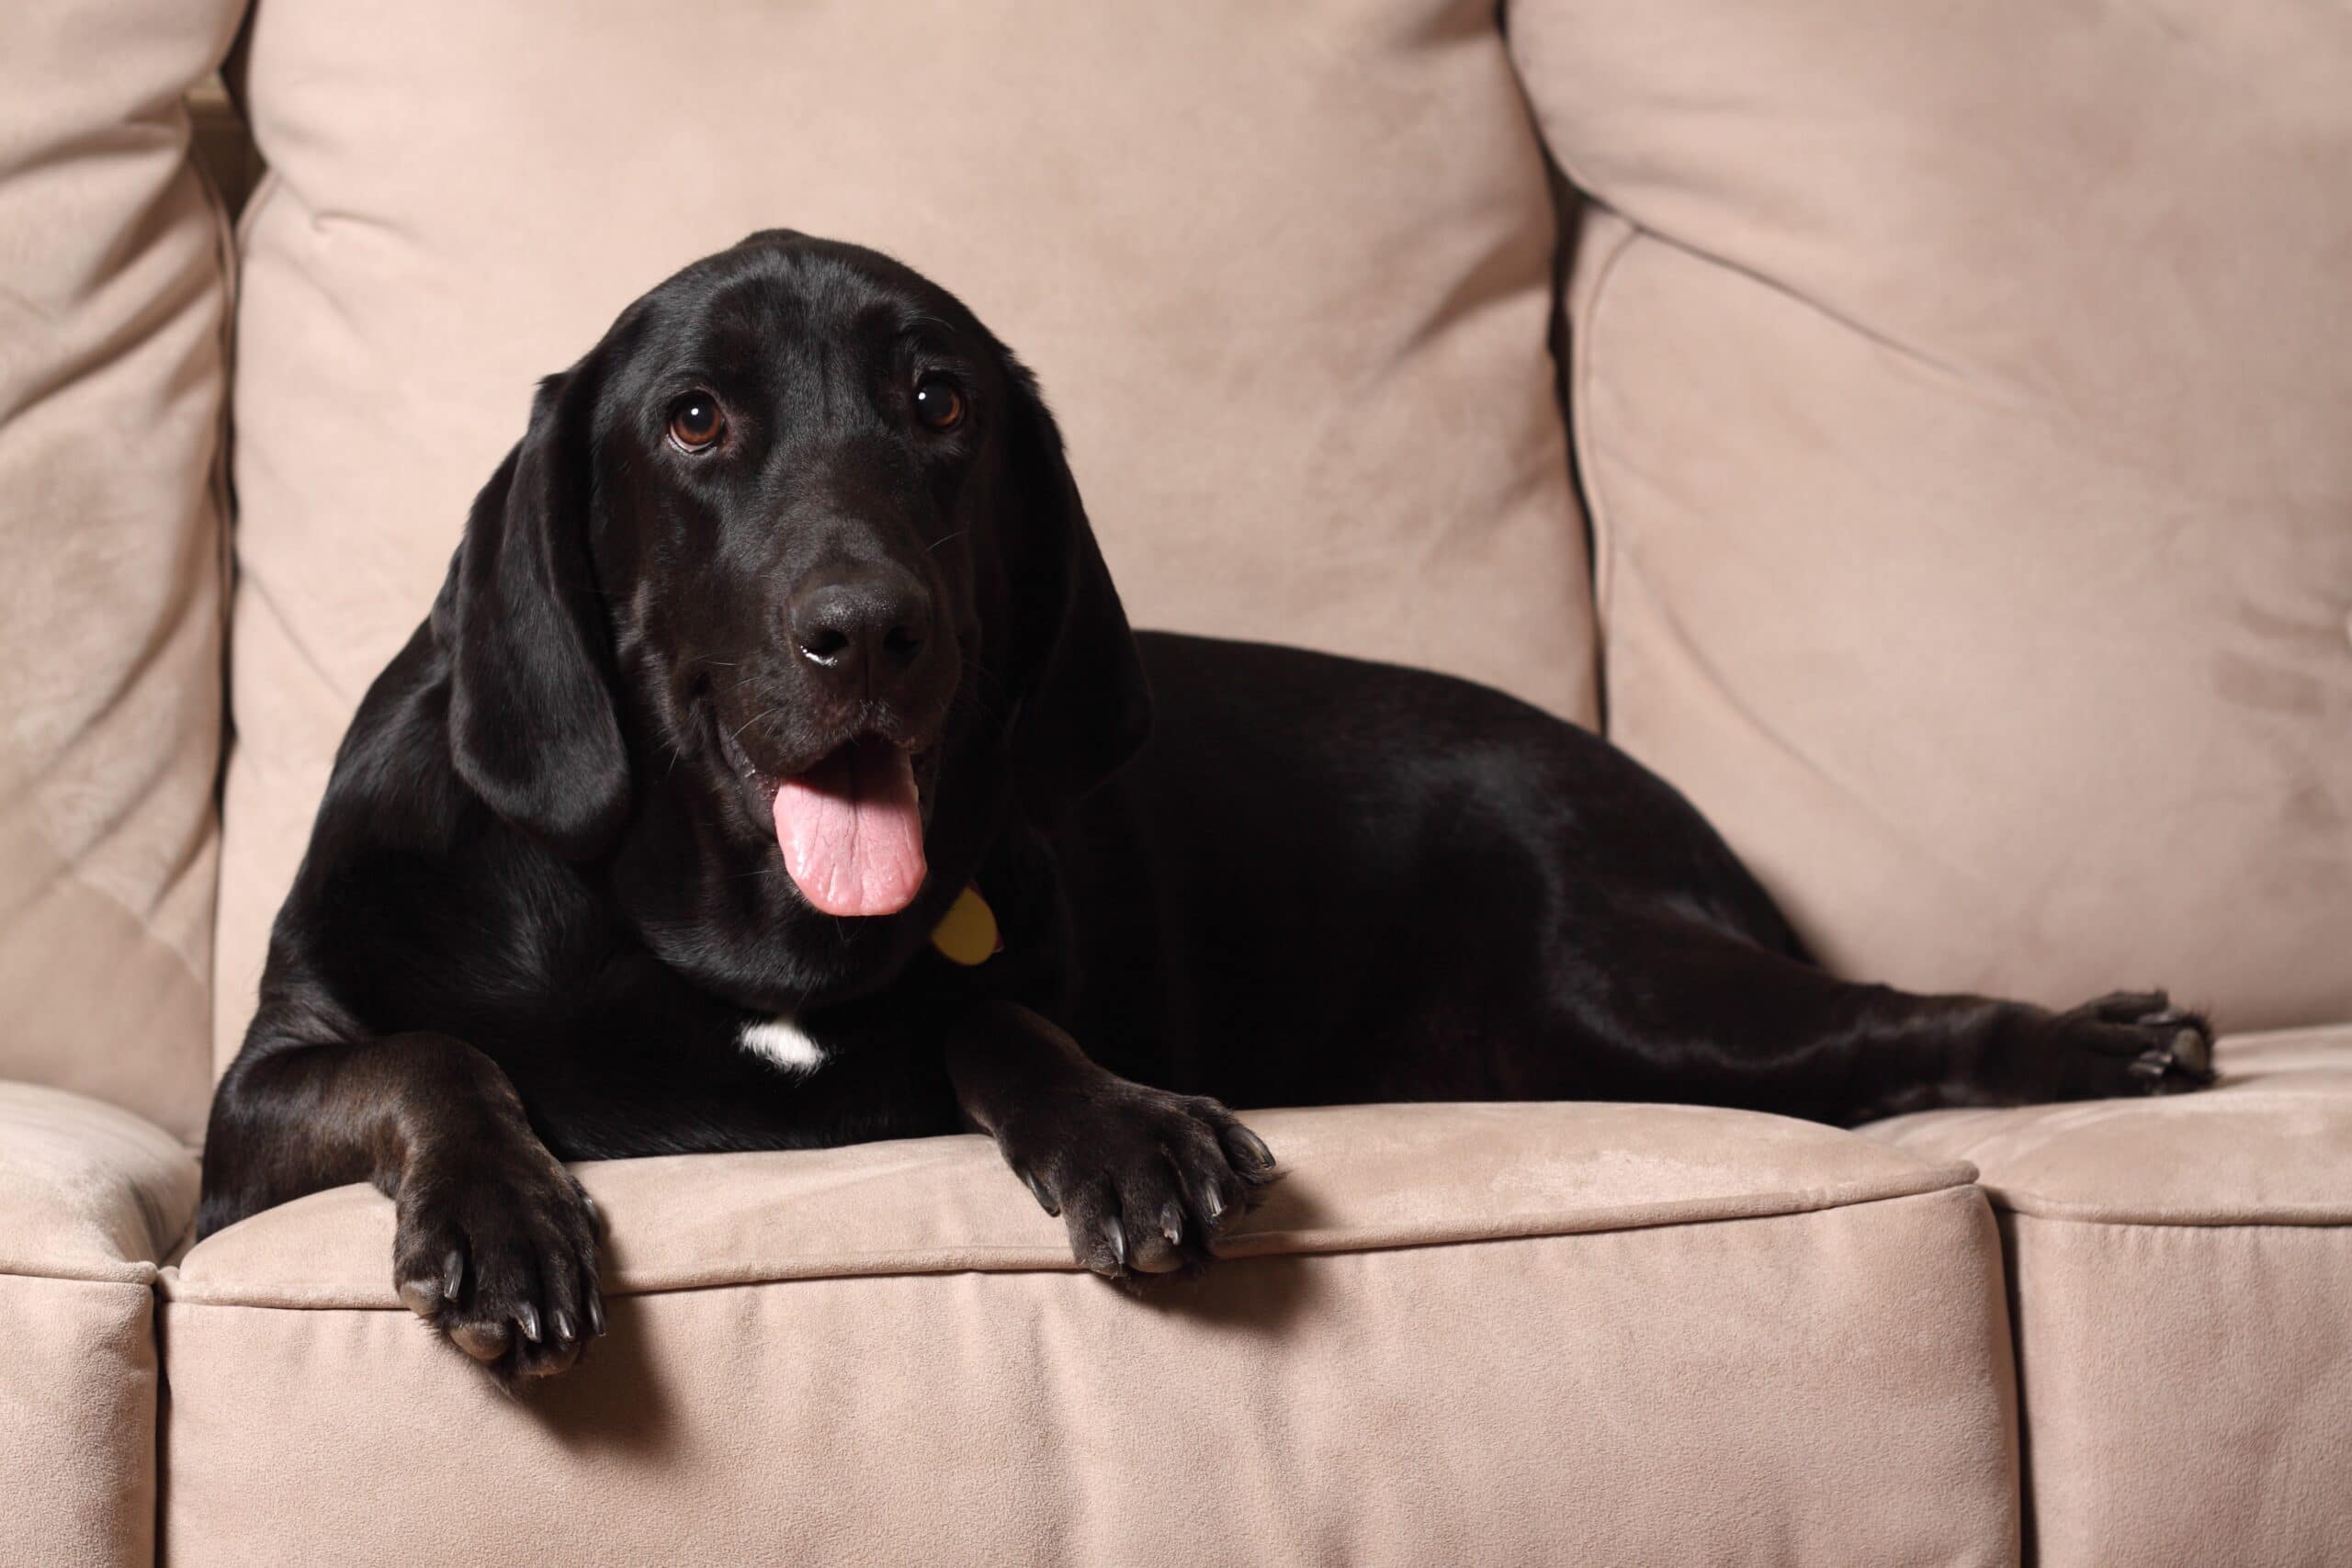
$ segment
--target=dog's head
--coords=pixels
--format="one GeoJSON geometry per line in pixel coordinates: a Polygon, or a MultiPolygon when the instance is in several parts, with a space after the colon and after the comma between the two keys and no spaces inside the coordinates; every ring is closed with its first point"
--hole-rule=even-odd
{"type": "Polygon", "coordinates": [[[476,501],[437,621],[451,654],[451,739],[459,775],[503,818],[569,859],[594,858],[614,841],[649,778],[684,768],[707,783],[727,833],[775,840],[806,901],[831,914],[882,915],[905,908],[926,874],[922,838],[951,743],[994,747],[1023,809],[1047,816],[1117,768],[1142,740],[1148,708],[1135,645],[1062,455],[1060,437],[1029,375],[954,297],[897,262],[858,248],[777,231],[687,267],[628,308],[594,351],[540,388],[527,432],[476,501]]]}

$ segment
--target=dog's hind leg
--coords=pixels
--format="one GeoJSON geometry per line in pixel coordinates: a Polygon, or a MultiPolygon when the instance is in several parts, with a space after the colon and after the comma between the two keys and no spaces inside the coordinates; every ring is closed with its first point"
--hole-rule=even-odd
{"type": "Polygon", "coordinates": [[[1969,995],[1912,995],[1880,985],[1852,983],[1711,926],[1676,914],[1632,913],[1603,923],[1611,946],[1575,967],[1575,984],[1559,998],[1581,1048],[1569,1069],[1584,1092],[1612,1099],[1695,1101],[1765,1110],[1845,1125],[1926,1108],[2002,1105],[2178,1091],[2211,1081],[2211,1032],[2201,1017],[2173,1006],[2163,991],[2111,994],[2065,1012],[1969,995]]]}

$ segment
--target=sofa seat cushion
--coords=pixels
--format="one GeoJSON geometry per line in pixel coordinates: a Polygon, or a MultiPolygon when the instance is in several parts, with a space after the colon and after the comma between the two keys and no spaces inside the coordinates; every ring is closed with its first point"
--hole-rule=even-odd
{"type": "Polygon", "coordinates": [[[2352,1027],[2226,1038],[2218,1048],[2222,1082],[2198,1096],[1992,1111],[1928,1112],[1877,1124],[1872,1134],[1930,1160],[1972,1160],[1999,1210],[2009,1251],[2028,1465],[2028,1522],[2045,1566],[2116,1562],[2333,1562],[2352,1561],[2352,1027]]]}
{"type": "Polygon", "coordinates": [[[2012,1420],[1996,1236],[1967,1170],[1800,1122],[1684,1108],[1516,1105],[1348,1108],[1253,1115],[1289,1172],[1204,1275],[1132,1295],[1075,1269],[1061,1235],[982,1139],[959,1137],[815,1152],[651,1159],[580,1167],[609,1223],[609,1334],[573,1372],[509,1399],[399,1308],[390,1288],[390,1203],[362,1187],[317,1194],[220,1232],[165,1274],[172,1464],[165,1542],[175,1563],[435,1562],[806,1561],[1086,1562],[1555,1561],[1572,1546],[1598,1560],[2007,1562],[2014,1550],[2012,1420]],[[1924,1510],[1852,1477],[1880,1472],[1933,1478],[1939,1506],[1924,1510]]]}
{"type": "Polygon", "coordinates": [[[153,1289],[157,1262],[187,1227],[195,1210],[198,1179],[195,1160],[169,1134],[125,1111],[47,1087],[0,1082],[0,1562],[64,1564],[144,1563],[152,1560],[157,1389],[153,1289]]]}

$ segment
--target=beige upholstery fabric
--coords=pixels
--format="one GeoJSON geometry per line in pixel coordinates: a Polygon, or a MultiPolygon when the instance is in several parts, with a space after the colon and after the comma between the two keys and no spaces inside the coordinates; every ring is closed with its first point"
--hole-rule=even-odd
{"type": "Polygon", "coordinates": [[[144,1284],[153,1279],[153,1266],[189,1227],[197,1202],[196,1161],[171,1135],[129,1112],[78,1096],[40,1086],[0,1081],[0,1273],[144,1284]]]}
{"type": "Polygon", "coordinates": [[[1836,966],[1914,986],[2019,992],[2057,1004],[2156,978],[2243,1028],[2338,1021],[2352,1007],[2352,9],[2329,4],[1988,6],[1852,0],[1514,0],[1511,39],[1553,151],[1602,205],[1582,231],[1570,323],[1578,457],[1596,529],[1611,732],[1697,798],[1836,966]]]}
{"type": "Polygon", "coordinates": [[[2225,1038],[2217,1052],[2222,1078],[2216,1089],[2192,1095],[1993,1111],[1929,1112],[1880,1122],[1873,1131],[1930,1158],[1973,1161],[2003,1207],[2053,1218],[2148,1224],[2352,1224],[2352,1026],[2225,1038]]]}
{"type": "Polygon", "coordinates": [[[185,1134],[200,1126],[206,1089],[220,703],[221,534],[214,486],[224,388],[225,271],[220,224],[189,162],[181,94],[220,59],[242,6],[224,0],[50,0],[0,6],[0,1076],[53,1083],[124,1103],[185,1134]]]}
{"type": "Polygon", "coordinates": [[[0,1562],[74,1568],[151,1562],[155,1498],[157,1368],[153,1320],[155,1262],[188,1226],[196,1201],[196,1165],[169,1134],[116,1108],[47,1088],[0,1082],[0,1562]]]}
{"type": "Polygon", "coordinates": [[[2001,1210],[2008,1247],[2023,1405],[2029,1529],[2044,1568],[2124,1562],[2332,1563],[2352,1561],[2352,1028],[2229,1039],[2221,1045],[2222,1087],[2196,1097],[1986,1112],[1933,1112],[1879,1124],[1876,1134],[1929,1158],[1973,1160],[2001,1210]]]}
{"type": "Polygon", "coordinates": [[[320,1194],[236,1225],[194,1248],[167,1280],[172,1381],[164,1545],[174,1564],[678,1561],[1410,1563],[1833,1562],[2004,1563],[2014,1555],[2010,1391],[1991,1219],[1965,1173],[1804,1122],[1690,1109],[1517,1105],[1273,1111],[1253,1118],[1291,1169],[1219,1267],[1137,1301],[1071,1268],[1059,1235],[980,1139],[960,1138],[812,1153],[616,1162],[581,1168],[612,1227],[610,1335],[575,1372],[510,1402],[397,1307],[389,1289],[390,1204],[366,1188],[320,1194]]]}
{"type": "Polygon", "coordinates": [[[613,6],[322,1],[257,13],[249,78],[260,144],[277,173],[247,220],[237,391],[240,583],[218,1043],[232,1049],[249,1012],[267,921],[290,876],[337,738],[366,685],[425,612],[472,494],[521,429],[533,380],[584,352],[621,306],[676,266],[759,227],[788,225],[889,249],[955,289],[1034,366],[1058,411],[1107,557],[1138,623],[1281,638],[1469,672],[1571,716],[1592,716],[1589,586],[1546,340],[1554,222],[1538,148],[1489,9],[1442,0],[1226,0],[1161,7],[1030,0],[973,7],[837,0],[815,5],[613,6]]]}

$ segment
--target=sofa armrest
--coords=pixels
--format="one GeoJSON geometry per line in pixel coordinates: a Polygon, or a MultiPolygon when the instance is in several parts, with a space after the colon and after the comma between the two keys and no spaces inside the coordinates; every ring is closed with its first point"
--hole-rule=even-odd
{"type": "Polygon", "coordinates": [[[45,1086],[0,1081],[0,1275],[151,1285],[160,1262],[186,1234],[194,1217],[199,1168],[191,1152],[165,1131],[120,1108],[45,1086]]]}
{"type": "Polygon", "coordinates": [[[198,1197],[198,1171],[195,1157],[169,1134],[127,1111],[59,1089],[0,1080],[0,1562],[81,1565],[145,1563],[153,1560],[159,1382],[153,1291],[159,1263],[188,1231],[198,1197]]]}

